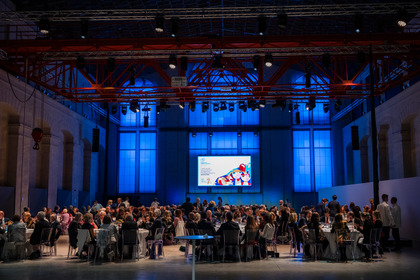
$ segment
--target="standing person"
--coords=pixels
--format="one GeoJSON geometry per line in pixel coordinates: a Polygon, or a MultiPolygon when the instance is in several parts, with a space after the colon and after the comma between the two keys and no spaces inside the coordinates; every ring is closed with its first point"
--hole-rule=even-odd
{"type": "Polygon", "coordinates": [[[324,217],[325,212],[326,208],[326,205],[328,201],[328,199],[324,198],[322,198],[321,202],[318,203],[316,207],[316,212],[319,214],[320,218],[324,217]]]}
{"type": "Polygon", "coordinates": [[[193,204],[194,207],[196,207],[196,209],[198,212],[202,212],[204,210],[203,205],[201,202],[201,200],[198,196],[196,199],[196,203],[193,204]]]}
{"type": "Polygon", "coordinates": [[[157,200],[159,199],[155,198],[154,199],[152,203],[151,202],[151,207],[157,208],[159,206],[159,202],[157,200]]]}
{"type": "Polygon", "coordinates": [[[190,215],[188,214],[194,210],[194,207],[192,203],[191,202],[189,197],[187,197],[185,202],[181,205],[181,208],[184,209],[185,214],[188,216],[190,215]]]}
{"type": "Polygon", "coordinates": [[[217,208],[222,208],[223,206],[222,198],[220,197],[218,197],[218,201],[217,208]]]}
{"type": "Polygon", "coordinates": [[[327,206],[330,211],[330,216],[334,218],[337,213],[340,213],[340,207],[341,209],[339,202],[337,201],[337,197],[338,196],[334,195],[332,197],[333,200],[329,202],[327,206]]]}
{"type": "Polygon", "coordinates": [[[397,203],[397,198],[392,196],[391,201],[391,206],[392,204],[391,212],[394,222],[394,226],[392,229],[392,235],[394,239],[395,243],[395,251],[399,251],[401,248],[399,229],[401,226],[401,209],[399,205],[397,203]]]}
{"type": "Polygon", "coordinates": [[[385,246],[387,246],[387,242],[389,238],[390,233],[390,229],[394,226],[394,220],[392,216],[390,207],[387,202],[388,202],[388,195],[383,193],[382,198],[382,203],[377,206],[377,210],[379,211],[381,219],[382,219],[383,226],[382,228],[383,236],[381,239],[382,249],[383,247],[384,251],[389,251],[389,249],[385,246]]]}

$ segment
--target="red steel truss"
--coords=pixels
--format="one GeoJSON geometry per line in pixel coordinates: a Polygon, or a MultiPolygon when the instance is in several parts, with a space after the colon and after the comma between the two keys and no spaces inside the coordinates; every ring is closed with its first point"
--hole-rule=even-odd
{"type": "Polygon", "coordinates": [[[319,99],[358,98],[366,98],[369,94],[369,78],[367,74],[367,55],[371,46],[373,51],[375,94],[379,95],[420,75],[419,53],[420,47],[420,34],[402,33],[403,34],[355,35],[249,37],[183,38],[118,39],[72,40],[15,40],[0,41],[0,49],[4,51],[8,59],[0,60],[0,67],[12,74],[26,78],[38,85],[76,102],[125,102],[133,100],[153,102],[162,101],[244,100],[248,99],[265,100],[292,99],[299,100],[315,96],[319,99]],[[288,71],[308,71],[308,66],[313,80],[310,88],[306,88],[304,82],[299,84],[289,80],[288,71]],[[131,87],[128,82],[132,76],[136,79],[152,75],[156,81],[153,85],[137,84],[131,87]],[[186,86],[175,85],[171,84],[171,76],[186,76],[188,81],[186,86]],[[167,66],[169,55],[176,55],[178,60],[177,70],[169,70],[167,66]],[[268,53],[273,55],[274,66],[268,69],[264,64],[264,57],[268,53]],[[180,57],[187,57],[189,69],[185,72],[181,67],[180,57]],[[323,64],[322,57],[323,53],[328,53],[331,59],[328,68],[323,64]],[[213,64],[215,55],[222,55],[221,66],[214,68],[213,64]],[[260,59],[257,71],[253,71],[253,58],[256,54],[260,59]],[[77,67],[77,57],[84,57],[86,67],[77,67]],[[111,69],[108,64],[108,58],[115,58],[115,64],[111,69]]]}

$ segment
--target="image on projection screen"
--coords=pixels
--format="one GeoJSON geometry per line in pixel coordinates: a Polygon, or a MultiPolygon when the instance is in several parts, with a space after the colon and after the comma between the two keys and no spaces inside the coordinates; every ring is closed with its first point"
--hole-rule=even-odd
{"type": "Polygon", "coordinates": [[[198,186],[204,187],[219,186],[251,186],[251,156],[198,156],[198,186]]]}

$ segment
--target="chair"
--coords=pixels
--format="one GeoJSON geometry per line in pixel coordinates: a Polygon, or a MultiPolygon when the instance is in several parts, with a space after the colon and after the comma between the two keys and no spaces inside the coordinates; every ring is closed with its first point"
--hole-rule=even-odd
{"type": "MultiPolygon", "coordinates": [[[[112,234],[110,230],[104,229],[100,229],[98,232],[97,238],[96,247],[94,258],[94,263],[95,263],[98,256],[98,254],[100,258],[104,258],[104,251],[112,245],[111,236],[112,234]]],[[[114,258],[115,256],[115,250],[112,250],[113,254],[114,258]]]]}
{"type": "Polygon", "coordinates": [[[77,241],[77,245],[78,255],[81,259],[82,255],[82,252],[85,245],[88,247],[87,257],[88,262],[92,253],[92,247],[93,247],[90,243],[91,240],[90,233],[89,229],[78,229],[77,241]]]}
{"type": "Polygon", "coordinates": [[[298,244],[297,243],[296,234],[293,227],[289,227],[289,234],[291,239],[290,242],[290,253],[288,254],[292,254],[292,250],[293,251],[293,255],[295,258],[297,254],[296,253],[298,244]]]}
{"type": "Polygon", "coordinates": [[[382,229],[383,228],[375,228],[371,230],[370,235],[370,242],[367,244],[364,245],[368,247],[368,248],[370,256],[370,260],[373,260],[373,252],[375,249],[375,253],[380,256],[381,259],[382,257],[382,252],[380,249],[380,236],[382,229]]]}
{"type": "Polygon", "coordinates": [[[77,246],[75,249],[72,245],[71,247],[71,244],[77,244],[77,239],[75,240],[72,239],[72,235],[70,233],[69,236],[69,243],[67,259],[69,259],[70,255],[74,256],[73,255],[77,252],[77,246]]]}
{"type": "Polygon", "coordinates": [[[254,229],[256,230],[247,230],[244,244],[245,248],[245,261],[247,261],[250,259],[254,259],[254,255],[255,249],[257,249],[256,251],[260,260],[261,260],[261,252],[258,240],[257,241],[258,229],[254,229]],[[249,258],[249,251],[251,251],[251,258],[249,258]]]}
{"type": "Polygon", "coordinates": [[[25,259],[26,257],[25,247],[26,241],[26,228],[17,228],[12,231],[9,231],[7,235],[7,241],[4,246],[5,246],[4,250],[5,250],[5,258],[7,261],[10,257],[9,254],[10,250],[16,251],[17,252],[19,248],[20,250],[20,259],[25,259]]]}
{"type": "Polygon", "coordinates": [[[318,253],[322,253],[319,255],[323,256],[324,254],[323,248],[323,244],[322,242],[318,242],[317,238],[317,234],[315,229],[309,229],[308,235],[306,240],[305,243],[310,246],[310,252],[312,256],[314,261],[318,261],[317,260],[318,253]]]}
{"type": "Polygon", "coordinates": [[[265,245],[266,251],[266,255],[268,259],[268,246],[271,246],[273,250],[274,253],[277,253],[277,235],[278,227],[275,227],[274,233],[272,238],[266,239],[266,247],[265,245]]]}
{"type": "Polygon", "coordinates": [[[45,246],[49,247],[49,252],[51,257],[52,253],[52,247],[49,245],[51,245],[50,240],[52,232],[52,229],[50,228],[43,228],[41,232],[41,237],[39,247],[40,253],[40,257],[44,256],[43,255],[44,248],[45,246]]]}
{"type": "MultiPolygon", "coordinates": [[[[207,239],[205,240],[201,240],[199,244],[200,246],[199,250],[199,254],[198,259],[200,260],[203,249],[205,249],[211,256],[212,263],[214,259],[213,246],[214,248],[214,239],[207,239]]],[[[210,229],[199,229],[199,234],[202,235],[206,235],[211,236],[213,235],[213,231],[210,229]]],[[[208,254],[205,255],[208,256],[208,254]]]]}
{"type": "Polygon", "coordinates": [[[155,254],[156,245],[158,248],[158,253],[157,257],[159,258],[162,254],[164,257],[164,252],[163,247],[164,243],[163,240],[164,232],[164,228],[157,228],[155,232],[154,239],[155,240],[149,240],[147,241],[148,249],[151,256],[151,252],[154,252],[155,254]]]}
{"type": "Polygon", "coordinates": [[[222,262],[224,262],[225,258],[226,251],[229,247],[230,248],[234,249],[236,247],[238,254],[237,253],[239,262],[241,261],[240,250],[240,240],[239,236],[240,234],[240,230],[223,230],[223,253],[222,262]]]}
{"type": "MultiPolygon", "coordinates": [[[[355,260],[354,251],[354,240],[350,239],[346,230],[338,230],[336,233],[336,249],[337,247],[336,254],[336,261],[340,260],[339,259],[340,252],[344,252],[346,255],[347,247],[350,247],[353,261],[355,260]]],[[[346,258],[347,260],[347,256],[345,256],[346,258]]]]}
{"type": "MultiPolygon", "coordinates": [[[[185,257],[188,258],[189,256],[189,246],[191,242],[190,240],[186,240],[185,247],[185,257]]],[[[190,228],[185,228],[184,231],[185,235],[188,236],[195,235],[194,229],[190,228]]]]}
{"type": "Polygon", "coordinates": [[[135,258],[136,260],[139,259],[138,248],[139,244],[137,232],[137,229],[130,229],[128,230],[122,230],[122,234],[121,253],[121,261],[123,260],[123,256],[124,256],[123,252],[124,246],[129,246],[133,247],[133,253],[135,254],[135,258]]]}

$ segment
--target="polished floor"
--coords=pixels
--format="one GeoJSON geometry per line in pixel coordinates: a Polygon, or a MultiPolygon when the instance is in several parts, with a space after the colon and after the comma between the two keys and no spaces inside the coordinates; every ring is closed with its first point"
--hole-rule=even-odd
{"type": "MultiPolygon", "coordinates": [[[[267,260],[237,263],[197,263],[196,268],[196,279],[224,279],[228,280],[237,279],[326,279],[391,279],[395,280],[410,279],[419,279],[420,269],[420,251],[419,247],[411,248],[403,248],[402,252],[385,253],[384,259],[369,263],[358,262],[338,263],[323,261],[303,261],[300,254],[296,259],[289,255],[289,246],[285,245],[278,246],[280,253],[280,258],[271,258],[267,260]]],[[[97,280],[112,279],[145,279],[149,280],[158,279],[191,279],[191,261],[187,261],[178,246],[165,246],[165,258],[157,260],[143,259],[136,262],[131,260],[115,263],[106,262],[94,265],[78,259],[67,259],[67,238],[63,236],[59,243],[57,256],[44,258],[37,260],[14,261],[0,264],[0,279],[35,280],[72,280],[93,279],[97,280]]]]}

